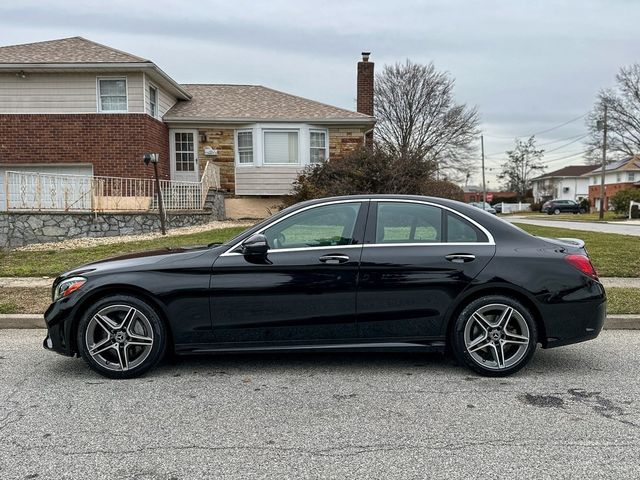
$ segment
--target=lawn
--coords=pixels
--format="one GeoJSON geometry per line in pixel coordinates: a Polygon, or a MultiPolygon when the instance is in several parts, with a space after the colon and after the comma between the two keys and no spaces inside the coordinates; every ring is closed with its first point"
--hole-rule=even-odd
{"type": "Polygon", "coordinates": [[[579,238],[585,241],[587,250],[600,277],[640,277],[640,237],[607,233],[593,232],[552,227],[521,224],[516,224],[522,229],[532,234],[539,236],[561,238],[579,238]]]}
{"type": "Polygon", "coordinates": [[[229,228],[213,230],[191,234],[116,244],[103,245],[87,248],[63,250],[29,251],[6,251],[0,253],[0,276],[56,276],[63,272],[80,265],[105,258],[136,252],[158,248],[203,245],[216,242],[225,242],[243,231],[247,227],[233,227],[229,228]]]}
{"type": "MultiPolygon", "coordinates": [[[[582,214],[562,213],[558,215],[550,215],[538,212],[522,212],[512,214],[525,216],[529,219],[536,219],[554,221],[569,221],[584,222],[586,221],[590,222],[599,221],[599,214],[598,212],[582,214]]],[[[627,216],[608,211],[605,213],[603,221],[607,222],[612,221],[619,221],[627,219],[627,216]]]]}
{"type": "MultiPolygon", "coordinates": [[[[48,306],[51,300],[51,293],[49,288],[37,287],[39,288],[27,288],[9,287],[0,290],[0,314],[19,313],[28,313],[39,314],[44,312],[48,306]]],[[[640,314],[640,289],[628,288],[609,288],[606,290],[608,298],[607,312],[611,314],[640,314]]]]}

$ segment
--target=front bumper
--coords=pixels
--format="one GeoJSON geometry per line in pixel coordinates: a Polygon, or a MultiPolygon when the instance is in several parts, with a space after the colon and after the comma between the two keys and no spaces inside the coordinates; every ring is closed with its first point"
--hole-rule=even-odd
{"type": "Polygon", "coordinates": [[[44,315],[47,331],[47,335],[43,342],[44,348],[66,356],[71,356],[75,355],[75,342],[73,342],[72,334],[73,304],[69,299],[63,299],[50,305],[44,315]]]}

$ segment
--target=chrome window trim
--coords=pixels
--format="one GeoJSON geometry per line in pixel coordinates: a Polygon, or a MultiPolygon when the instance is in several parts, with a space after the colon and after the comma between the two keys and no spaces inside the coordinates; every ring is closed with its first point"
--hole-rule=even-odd
{"type": "MultiPolygon", "coordinates": [[[[333,201],[311,205],[295,211],[269,224],[258,231],[254,234],[262,234],[265,230],[290,217],[296,214],[313,208],[335,204],[350,203],[382,202],[389,203],[411,203],[427,205],[446,210],[472,224],[482,231],[487,237],[488,241],[484,242],[436,242],[414,243],[379,243],[336,246],[305,247],[269,250],[269,254],[276,253],[283,253],[301,251],[369,247],[395,247],[402,246],[419,247],[442,246],[495,246],[495,240],[492,234],[484,227],[474,220],[450,207],[432,202],[419,200],[409,199],[377,198],[372,198],[356,199],[333,201]]],[[[224,252],[219,256],[235,256],[243,254],[237,252],[232,252],[243,242],[238,242],[224,252]]]]}
{"type": "MultiPolygon", "coordinates": [[[[333,201],[317,204],[310,205],[301,209],[296,210],[270,223],[258,231],[253,234],[262,234],[267,229],[294,215],[313,208],[335,204],[352,203],[368,203],[371,199],[356,199],[333,201]]],[[[351,247],[362,247],[362,243],[355,245],[332,246],[310,247],[303,247],[284,249],[279,249],[269,250],[269,254],[278,252],[291,251],[305,251],[313,249],[331,249],[351,247]]],[[[238,242],[219,256],[243,255],[241,253],[233,252],[243,242],[238,242]]]]}
{"type": "MultiPolygon", "coordinates": [[[[427,243],[405,244],[401,243],[392,245],[418,245],[422,246],[431,245],[482,245],[495,245],[495,240],[492,234],[487,229],[477,222],[463,214],[450,207],[432,202],[410,199],[399,199],[371,198],[370,201],[390,203],[414,203],[432,206],[446,210],[460,217],[474,225],[486,235],[488,240],[487,242],[437,242],[427,243]]],[[[376,243],[372,244],[366,244],[373,246],[387,246],[393,244],[383,244],[376,243]]]]}

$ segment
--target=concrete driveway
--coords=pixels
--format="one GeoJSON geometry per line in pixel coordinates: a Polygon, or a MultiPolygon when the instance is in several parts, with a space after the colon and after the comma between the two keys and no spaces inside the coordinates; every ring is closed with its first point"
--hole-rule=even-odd
{"type": "Polygon", "coordinates": [[[640,236],[640,224],[636,224],[616,223],[612,222],[606,223],[569,221],[536,219],[532,219],[528,217],[509,216],[501,217],[508,222],[561,228],[608,233],[614,233],[627,235],[640,236]]]}
{"type": "Polygon", "coordinates": [[[0,330],[0,479],[68,479],[337,478],[640,478],[640,385],[637,375],[640,358],[640,331],[605,331],[594,341],[549,351],[538,351],[533,364],[515,376],[503,379],[481,378],[437,355],[399,354],[331,354],[191,357],[167,364],[144,378],[128,381],[109,381],[91,372],[81,361],[59,356],[41,349],[43,330],[0,330]]]}

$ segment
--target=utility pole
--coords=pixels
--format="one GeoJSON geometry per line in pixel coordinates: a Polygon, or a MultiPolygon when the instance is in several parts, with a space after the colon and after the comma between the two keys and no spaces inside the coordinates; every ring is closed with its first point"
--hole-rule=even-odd
{"type": "Polygon", "coordinates": [[[481,147],[482,169],[482,178],[483,200],[483,210],[486,203],[486,193],[485,172],[485,161],[484,148],[483,135],[481,135],[481,147]]]}
{"type": "Polygon", "coordinates": [[[605,204],[605,185],[606,163],[607,139],[607,123],[608,107],[606,102],[604,102],[604,115],[602,127],[603,133],[602,163],[601,175],[600,194],[600,200],[599,219],[602,220],[604,219],[605,204]]]}

